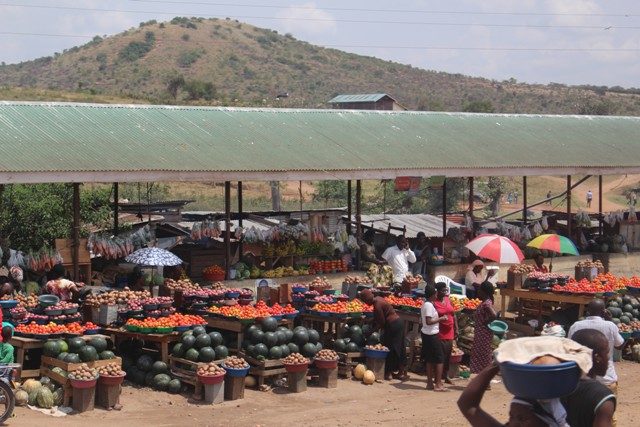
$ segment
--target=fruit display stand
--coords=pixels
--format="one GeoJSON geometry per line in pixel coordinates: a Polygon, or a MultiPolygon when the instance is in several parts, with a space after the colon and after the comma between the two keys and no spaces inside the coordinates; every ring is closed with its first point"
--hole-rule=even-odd
{"type": "MultiPolygon", "coordinates": [[[[230,348],[230,352],[237,353],[241,347],[244,340],[244,333],[246,326],[243,322],[235,318],[225,318],[223,317],[207,316],[207,323],[209,327],[218,330],[222,330],[236,333],[237,335],[236,345],[235,349],[230,348]]],[[[293,319],[283,319],[277,322],[279,326],[285,326],[291,329],[294,323],[293,319]]]]}
{"type": "Polygon", "coordinates": [[[563,303],[574,304],[578,305],[578,317],[583,317],[585,308],[588,303],[593,300],[594,296],[580,295],[573,295],[561,294],[550,292],[543,292],[521,289],[500,289],[501,303],[501,312],[504,317],[507,307],[506,302],[506,298],[530,301],[534,301],[537,309],[535,314],[539,322],[543,314],[543,303],[553,303],[558,304],[563,303]]]}
{"type": "Polygon", "coordinates": [[[121,392],[121,385],[124,379],[124,376],[114,377],[109,377],[99,376],[96,388],[96,403],[103,408],[110,409],[119,404],[119,399],[121,392]]]}
{"type": "Polygon", "coordinates": [[[287,379],[288,390],[293,393],[299,393],[303,392],[307,390],[307,382],[308,364],[302,364],[298,365],[286,365],[287,379]]]}
{"type": "Polygon", "coordinates": [[[366,358],[366,363],[367,369],[373,372],[377,381],[382,378],[384,378],[386,361],[386,355],[383,357],[367,355],[366,358]]]}
{"type": "MultiPolygon", "coordinates": [[[[404,336],[408,338],[413,335],[419,337],[421,325],[419,311],[412,311],[396,310],[396,312],[404,324],[404,336]]],[[[410,339],[409,351],[407,355],[407,359],[410,367],[414,359],[419,353],[417,350],[416,339],[410,339]]]]}
{"type": "Polygon", "coordinates": [[[337,388],[338,368],[338,360],[332,361],[323,361],[317,360],[313,363],[318,373],[318,386],[324,388],[337,388]]]}
{"type": "Polygon", "coordinates": [[[240,351],[239,356],[245,359],[251,366],[249,374],[256,377],[258,389],[264,384],[265,378],[275,376],[280,376],[287,373],[281,360],[258,360],[240,351]]]}
{"type": "Polygon", "coordinates": [[[133,339],[142,340],[146,345],[152,343],[157,346],[159,353],[160,360],[168,364],[169,362],[169,345],[180,340],[180,334],[176,332],[168,334],[145,334],[127,331],[123,329],[111,328],[106,328],[103,332],[111,337],[117,349],[119,343],[127,339],[133,339]]]}
{"type": "MultiPolygon", "coordinates": [[[[202,385],[198,379],[196,372],[199,366],[203,365],[203,363],[195,362],[182,358],[171,355],[169,358],[169,365],[172,376],[173,375],[183,382],[194,386],[194,393],[193,398],[198,401],[202,396],[202,385]]],[[[219,365],[225,360],[221,359],[213,362],[219,365]]]]}
{"type": "Polygon", "coordinates": [[[20,378],[25,379],[32,378],[36,378],[40,376],[40,368],[34,369],[24,369],[27,359],[34,360],[35,357],[37,361],[39,361],[45,341],[31,338],[13,336],[10,341],[10,344],[14,347],[16,354],[15,362],[19,364],[23,367],[20,373],[20,378]]]}
{"type": "Polygon", "coordinates": [[[321,315],[310,313],[304,313],[299,316],[304,327],[316,329],[321,335],[321,341],[325,343],[324,334],[332,334],[337,339],[342,338],[343,325],[355,324],[362,325],[371,319],[360,314],[353,316],[343,317],[336,315],[321,316],[321,315]]]}
{"type": "Polygon", "coordinates": [[[89,381],[80,381],[68,380],[72,389],[72,407],[76,412],[81,413],[93,410],[95,405],[95,396],[97,380],[89,381]]]}
{"type": "Polygon", "coordinates": [[[338,375],[343,378],[349,378],[353,369],[358,363],[364,359],[364,352],[338,352],[339,359],[338,366],[338,375]]]}

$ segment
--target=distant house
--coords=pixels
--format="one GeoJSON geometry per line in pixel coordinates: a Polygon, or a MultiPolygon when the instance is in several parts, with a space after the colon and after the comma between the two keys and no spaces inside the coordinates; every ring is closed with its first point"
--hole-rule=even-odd
{"type": "Polygon", "coordinates": [[[406,108],[400,104],[393,98],[386,94],[341,94],[327,102],[335,109],[350,109],[373,110],[406,110],[406,108]]]}

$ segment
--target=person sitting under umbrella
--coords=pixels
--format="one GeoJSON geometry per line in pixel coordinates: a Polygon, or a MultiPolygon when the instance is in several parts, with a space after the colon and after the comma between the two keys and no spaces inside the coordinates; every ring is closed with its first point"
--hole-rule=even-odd
{"type": "Polygon", "coordinates": [[[544,257],[542,254],[538,254],[535,258],[535,271],[543,273],[550,273],[552,269],[552,264],[550,264],[548,269],[544,264],[544,257]]]}

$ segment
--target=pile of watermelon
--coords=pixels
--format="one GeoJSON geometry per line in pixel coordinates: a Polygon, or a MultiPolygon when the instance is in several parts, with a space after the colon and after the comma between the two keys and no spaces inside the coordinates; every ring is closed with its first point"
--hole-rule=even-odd
{"type": "Polygon", "coordinates": [[[630,297],[626,296],[610,299],[606,307],[612,317],[612,321],[617,324],[628,324],[640,320],[640,305],[630,297]]]}
{"type": "Polygon", "coordinates": [[[79,337],[75,337],[65,340],[49,340],[44,344],[43,353],[46,356],[59,359],[67,363],[73,363],[90,362],[98,360],[106,360],[115,358],[115,355],[110,348],[109,341],[101,337],[95,337],[87,341],[79,337]]]}
{"type": "Polygon", "coordinates": [[[133,383],[142,386],[150,387],[158,391],[167,391],[174,394],[181,392],[182,384],[180,380],[172,378],[169,368],[166,363],[156,360],[149,354],[142,354],[134,361],[129,358],[123,358],[123,369],[126,373],[126,378],[133,383]]]}
{"type": "Polygon", "coordinates": [[[187,331],[182,334],[181,341],[173,346],[172,351],[173,356],[195,362],[200,362],[207,363],[217,360],[224,359],[229,355],[229,351],[225,344],[224,338],[221,333],[216,331],[207,333],[205,328],[201,326],[196,326],[193,330],[187,331]]]}
{"type": "Polygon", "coordinates": [[[308,358],[313,358],[322,347],[318,331],[299,326],[292,330],[284,326],[278,326],[278,320],[272,317],[266,317],[259,324],[255,324],[248,327],[245,332],[245,340],[242,346],[247,355],[258,360],[272,359],[273,360],[284,358],[293,353],[299,353],[308,358]]]}
{"type": "Polygon", "coordinates": [[[357,325],[345,325],[341,333],[341,338],[335,340],[333,344],[333,349],[337,352],[346,353],[363,352],[363,345],[375,345],[380,344],[380,336],[378,332],[372,332],[371,328],[368,324],[361,327],[357,325]]]}

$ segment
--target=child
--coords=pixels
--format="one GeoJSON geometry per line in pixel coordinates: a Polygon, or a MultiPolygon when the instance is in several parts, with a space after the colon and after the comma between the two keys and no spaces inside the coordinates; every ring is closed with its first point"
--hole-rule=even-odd
{"type": "Polygon", "coordinates": [[[13,329],[9,326],[4,326],[1,333],[2,337],[2,341],[0,344],[0,364],[7,364],[14,363],[14,347],[8,342],[12,339],[13,329]]]}

